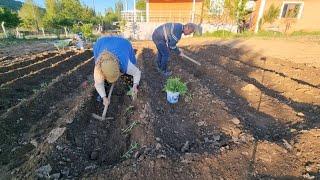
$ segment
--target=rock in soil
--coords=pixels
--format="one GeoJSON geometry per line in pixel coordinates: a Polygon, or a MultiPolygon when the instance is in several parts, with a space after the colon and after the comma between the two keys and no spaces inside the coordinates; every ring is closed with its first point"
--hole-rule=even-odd
{"type": "Polygon", "coordinates": [[[234,118],[230,120],[236,125],[240,124],[240,120],[238,118],[234,118]]]}
{"type": "Polygon", "coordinates": [[[283,143],[285,147],[289,150],[292,150],[293,148],[284,138],[283,141],[285,143],[283,143]]]}
{"type": "Polygon", "coordinates": [[[93,160],[97,160],[98,158],[98,153],[99,155],[98,151],[93,151],[90,156],[90,159],[93,160]]]}
{"type": "Polygon", "coordinates": [[[189,142],[190,141],[186,141],[186,142],[181,149],[181,153],[182,151],[183,153],[189,150],[190,147],[189,142]]]}
{"type": "Polygon", "coordinates": [[[63,134],[66,129],[64,126],[63,128],[59,128],[53,129],[50,133],[47,138],[47,142],[51,144],[53,143],[63,134]]]}
{"type": "Polygon", "coordinates": [[[249,84],[241,88],[241,90],[250,92],[253,91],[257,90],[258,89],[255,85],[251,84],[249,84]]]}
{"type": "Polygon", "coordinates": [[[52,166],[51,168],[50,164],[43,166],[36,170],[36,173],[39,178],[46,178],[50,177],[49,175],[52,170],[52,166]]]}
{"type": "Polygon", "coordinates": [[[56,173],[51,175],[50,174],[50,178],[54,179],[55,180],[60,178],[60,173],[56,173]]]}
{"type": "Polygon", "coordinates": [[[158,150],[162,147],[160,143],[157,143],[156,146],[156,150],[158,150]]]}
{"type": "Polygon", "coordinates": [[[157,155],[158,160],[159,159],[164,158],[165,160],[166,156],[167,155],[159,154],[161,155],[157,155]]]}
{"type": "Polygon", "coordinates": [[[197,124],[199,127],[205,125],[205,122],[203,121],[198,122],[197,124]]]}

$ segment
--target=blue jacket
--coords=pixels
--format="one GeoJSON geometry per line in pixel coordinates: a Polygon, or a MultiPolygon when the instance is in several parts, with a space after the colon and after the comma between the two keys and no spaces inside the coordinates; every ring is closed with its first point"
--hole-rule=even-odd
{"type": "Polygon", "coordinates": [[[115,36],[110,36],[106,37],[100,37],[94,45],[93,50],[95,62],[95,64],[98,60],[98,58],[102,52],[106,50],[116,56],[119,61],[120,70],[122,73],[126,73],[129,61],[133,64],[136,64],[136,60],[135,56],[134,51],[131,44],[128,40],[121,37],[115,36]]]}
{"type": "Polygon", "coordinates": [[[154,42],[156,43],[162,41],[164,41],[170,49],[177,53],[178,54],[180,53],[179,49],[176,45],[181,38],[183,31],[183,25],[179,23],[166,23],[156,28],[154,32],[152,37],[154,42]]]}

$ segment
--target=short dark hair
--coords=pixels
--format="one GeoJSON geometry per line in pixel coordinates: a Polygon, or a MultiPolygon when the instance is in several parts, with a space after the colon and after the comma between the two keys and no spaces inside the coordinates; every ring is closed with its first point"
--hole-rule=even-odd
{"type": "Polygon", "coordinates": [[[183,26],[189,28],[187,29],[192,29],[193,33],[194,32],[196,31],[198,26],[196,24],[192,23],[188,23],[183,26]]]}

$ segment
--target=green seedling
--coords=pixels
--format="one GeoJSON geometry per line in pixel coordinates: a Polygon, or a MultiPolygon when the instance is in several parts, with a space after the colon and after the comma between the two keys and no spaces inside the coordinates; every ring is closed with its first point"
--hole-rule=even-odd
{"type": "Polygon", "coordinates": [[[49,86],[48,85],[47,83],[41,83],[40,86],[41,88],[45,88],[49,86]]]}
{"type": "Polygon", "coordinates": [[[136,95],[133,91],[133,87],[129,87],[129,91],[126,93],[129,97],[130,95],[133,101],[134,100],[136,99],[136,95]]]}
{"type": "Polygon", "coordinates": [[[186,83],[181,82],[180,78],[175,77],[175,78],[173,77],[168,79],[167,79],[164,89],[164,91],[169,92],[178,92],[181,94],[179,95],[184,95],[187,91],[188,90],[186,84],[186,83]]]}
{"type": "Polygon", "coordinates": [[[33,94],[34,93],[36,93],[40,90],[36,89],[32,89],[33,94]]]}
{"type": "Polygon", "coordinates": [[[87,75],[87,80],[90,85],[94,85],[94,80],[93,75],[89,75],[88,77],[87,75]]]}
{"type": "Polygon", "coordinates": [[[139,125],[139,123],[135,121],[133,121],[127,128],[123,129],[121,129],[122,133],[123,134],[127,135],[128,134],[132,131],[132,129],[139,125]]]}
{"type": "Polygon", "coordinates": [[[129,114],[133,113],[133,108],[135,107],[131,105],[125,109],[125,113],[123,114],[129,114]]]}
{"type": "Polygon", "coordinates": [[[129,149],[126,153],[121,156],[122,159],[127,159],[131,158],[132,155],[134,151],[138,149],[139,145],[139,144],[135,142],[136,143],[131,144],[129,149]]]}

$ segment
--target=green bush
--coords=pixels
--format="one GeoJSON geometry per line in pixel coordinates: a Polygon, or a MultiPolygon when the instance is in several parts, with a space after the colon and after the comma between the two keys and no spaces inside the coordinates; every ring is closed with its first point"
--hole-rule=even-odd
{"type": "Polygon", "coordinates": [[[93,24],[85,24],[81,25],[75,24],[77,25],[73,25],[72,29],[74,33],[82,32],[85,38],[92,38],[93,36],[93,24]]]}
{"type": "Polygon", "coordinates": [[[175,92],[179,92],[182,96],[183,95],[187,92],[187,88],[186,83],[181,82],[180,78],[175,77],[177,78],[170,77],[172,78],[168,78],[165,85],[164,90],[165,91],[175,92]]]}
{"type": "Polygon", "coordinates": [[[81,27],[81,31],[82,31],[84,36],[87,38],[88,38],[93,36],[93,30],[92,32],[93,26],[93,24],[85,24],[81,27]]]}
{"type": "Polygon", "coordinates": [[[264,13],[263,19],[263,23],[271,23],[271,24],[275,21],[278,16],[280,12],[280,7],[275,7],[275,6],[273,3],[265,14],[264,13]]]}

